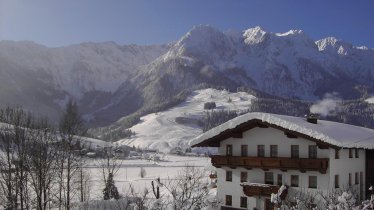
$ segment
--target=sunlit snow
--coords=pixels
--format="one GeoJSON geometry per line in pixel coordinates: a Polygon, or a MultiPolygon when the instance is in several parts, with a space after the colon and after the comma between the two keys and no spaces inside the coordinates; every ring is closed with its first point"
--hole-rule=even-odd
{"type": "Polygon", "coordinates": [[[202,133],[202,129],[197,124],[179,124],[175,122],[175,117],[183,117],[193,119],[201,119],[204,115],[204,103],[214,101],[217,106],[216,110],[223,110],[221,109],[243,111],[248,109],[254,96],[244,92],[232,93],[224,90],[208,89],[196,91],[183,103],[178,106],[162,112],[149,114],[141,118],[142,122],[130,128],[136,135],[130,139],[123,139],[117,142],[119,144],[124,144],[138,147],[153,149],[157,149],[164,152],[168,152],[171,148],[179,146],[180,147],[188,146],[190,140],[202,133]]]}

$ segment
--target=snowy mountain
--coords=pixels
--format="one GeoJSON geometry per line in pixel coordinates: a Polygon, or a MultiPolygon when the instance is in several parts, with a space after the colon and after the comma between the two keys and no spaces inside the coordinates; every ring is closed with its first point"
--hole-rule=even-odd
{"type": "Polygon", "coordinates": [[[124,99],[121,96],[120,87],[127,79],[129,75],[135,71],[138,67],[149,63],[162,54],[166,52],[169,47],[167,45],[155,46],[138,46],[134,45],[122,46],[116,44],[112,42],[102,43],[85,43],[64,47],[50,48],[30,42],[22,42],[0,41],[0,105],[14,105],[18,104],[31,111],[41,114],[50,116],[53,119],[57,119],[59,113],[69,98],[72,98],[78,101],[85,115],[90,117],[93,113],[99,119],[100,115],[105,115],[105,109],[114,108],[122,103],[124,99]]]}
{"type": "Polygon", "coordinates": [[[206,87],[217,87],[235,91],[240,86],[264,92],[271,95],[297,99],[310,100],[320,99],[327,93],[337,92],[342,98],[349,99],[361,97],[357,87],[364,87],[369,91],[373,92],[374,66],[374,50],[366,47],[357,47],[347,42],[331,37],[315,41],[301,30],[293,30],[283,33],[275,33],[266,31],[260,27],[251,28],[241,32],[235,31],[223,32],[212,27],[201,25],[195,27],[177,41],[166,45],[153,46],[119,45],[111,42],[101,43],[85,43],[64,47],[50,48],[30,42],[22,42],[0,41],[0,106],[20,104],[31,111],[49,115],[53,120],[57,118],[65,102],[70,98],[77,99],[84,117],[94,126],[108,125],[129,114],[136,113],[140,116],[169,108],[185,99],[186,93],[206,87]]]}
{"type": "MultiPolygon", "coordinates": [[[[209,84],[225,86],[230,89],[240,86],[248,86],[278,96],[314,100],[329,92],[339,92],[343,97],[350,98],[358,97],[353,88],[358,85],[374,86],[371,82],[374,77],[374,51],[365,47],[356,47],[343,41],[332,38],[328,38],[316,41],[313,40],[301,30],[291,30],[285,33],[271,33],[257,27],[246,30],[242,33],[234,32],[223,32],[208,26],[197,26],[180,39],[167,53],[147,66],[141,75],[147,75],[147,79],[152,78],[161,78],[163,74],[175,83],[169,84],[176,88],[204,82],[209,84]]],[[[148,81],[146,85],[152,85],[152,81],[148,81]]]]}
{"type": "Polygon", "coordinates": [[[165,152],[169,152],[173,148],[178,147],[185,148],[189,147],[188,142],[198,135],[202,133],[202,129],[197,122],[205,116],[204,104],[211,101],[216,103],[216,110],[225,110],[246,111],[255,97],[247,93],[243,92],[231,93],[225,90],[207,89],[195,91],[188,97],[186,101],[177,106],[165,111],[149,114],[141,118],[141,122],[130,128],[136,135],[130,138],[123,139],[115,143],[144,148],[153,149],[165,152]],[[177,120],[178,119],[184,119],[183,123],[177,120]]]}

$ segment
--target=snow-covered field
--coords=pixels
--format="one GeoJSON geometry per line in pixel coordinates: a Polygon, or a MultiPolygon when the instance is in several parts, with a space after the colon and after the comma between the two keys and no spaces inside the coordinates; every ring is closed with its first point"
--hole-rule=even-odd
{"type": "MultiPolygon", "coordinates": [[[[185,156],[165,155],[160,162],[155,162],[148,160],[123,160],[120,168],[114,179],[117,187],[120,193],[124,194],[128,193],[130,184],[138,191],[141,192],[146,188],[151,189],[151,181],[159,177],[161,180],[168,179],[172,179],[176,177],[186,165],[207,169],[211,168],[210,158],[206,157],[191,157],[185,156]],[[140,171],[141,167],[145,169],[146,173],[144,178],[140,178],[140,171]]],[[[100,200],[104,197],[102,191],[104,189],[101,172],[100,168],[95,166],[95,159],[89,162],[87,169],[90,173],[91,179],[91,193],[90,198],[100,200]]]]}
{"type": "Polygon", "coordinates": [[[231,93],[225,90],[207,89],[194,91],[193,93],[185,102],[171,109],[161,112],[149,114],[141,118],[141,123],[129,128],[137,134],[130,139],[123,139],[116,142],[119,144],[126,144],[126,145],[152,149],[156,149],[163,152],[169,152],[171,148],[178,147],[176,146],[183,147],[189,145],[190,140],[202,133],[202,129],[196,124],[179,124],[175,122],[176,117],[182,117],[192,119],[201,119],[204,115],[204,103],[209,102],[215,102],[217,107],[216,110],[222,110],[222,109],[239,111],[248,109],[254,96],[244,92],[231,93]]]}
{"type": "Polygon", "coordinates": [[[80,137],[80,139],[83,143],[85,147],[89,148],[104,147],[108,146],[112,146],[111,142],[107,142],[102,140],[92,138],[84,137],[80,137]]]}

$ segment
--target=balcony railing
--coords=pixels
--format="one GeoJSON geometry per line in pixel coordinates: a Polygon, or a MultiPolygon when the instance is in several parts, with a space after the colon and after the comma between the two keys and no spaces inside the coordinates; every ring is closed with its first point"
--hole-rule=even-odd
{"type": "Polygon", "coordinates": [[[273,185],[250,185],[242,184],[244,194],[250,197],[255,196],[271,196],[272,193],[277,194],[280,187],[281,186],[273,185]]]}
{"type": "Polygon", "coordinates": [[[310,171],[318,171],[323,174],[325,174],[327,170],[328,166],[329,158],[318,158],[314,159],[306,158],[295,158],[279,157],[275,158],[267,157],[253,157],[231,156],[221,156],[215,155],[217,156],[211,156],[211,161],[214,166],[219,168],[220,167],[225,166],[233,168],[239,167],[243,167],[249,169],[256,168],[260,168],[264,170],[273,169],[279,169],[284,171],[289,170],[300,170],[301,172],[310,171]]]}
{"type": "MultiPolygon", "coordinates": [[[[272,195],[270,194],[275,194],[279,193],[280,186],[274,185],[265,184],[249,183],[243,183],[240,185],[244,188],[243,189],[244,194],[250,197],[255,196],[262,196],[269,197],[272,195]]],[[[285,198],[288,192],[288,190],[286,186],[285,189],[284,187],[281,193],[280,191],[280,196],[282,200],[285,198]]]]}

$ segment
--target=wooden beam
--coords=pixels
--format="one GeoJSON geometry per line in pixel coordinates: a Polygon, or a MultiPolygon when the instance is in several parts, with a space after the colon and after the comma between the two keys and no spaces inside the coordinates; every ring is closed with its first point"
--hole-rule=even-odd
{"type": "Polygon", "coordinates": [[[298,136],[292,133],[285,131],[284,134],[285,135],[289,138],[298,138],[298,136]]]}
{"type": "Polygon", "coordinates": [[[233,134],[232,132],[230,136],[233,138],[243,138],[243,133],[241,132],[234,132],[233,134]]]}
{"type": "Polygon", "coordinates": [[[321,149],[329,149],[330,145],[326,143],[320,142],[318,142],[317,145],[318,148],[321,149]]]}
{"type": "Polygon", "coordinates": [[[268,128],[269,126],[263,123],[259,123],[256,125],[260,128],[268,128]]]}

